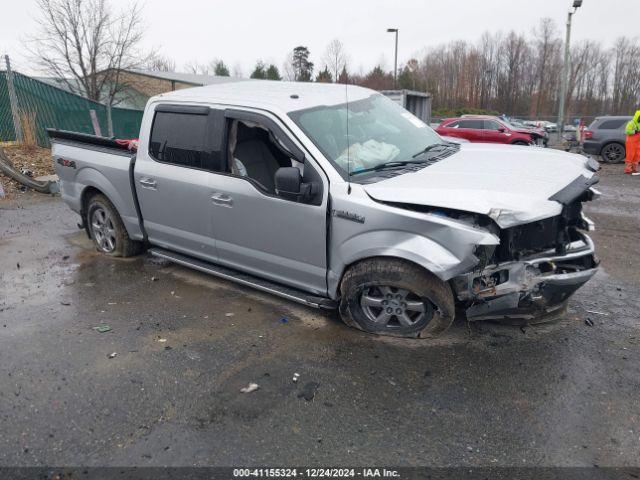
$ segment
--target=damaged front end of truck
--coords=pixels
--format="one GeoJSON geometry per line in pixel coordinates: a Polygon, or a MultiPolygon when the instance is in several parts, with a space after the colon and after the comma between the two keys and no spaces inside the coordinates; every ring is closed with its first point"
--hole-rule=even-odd
{"type": "MultiPolygon", "coordinates": [[[[583,203],[595,199],[599,194],[592,186],[599,180],[594,176],[590,178],[580,177],[550,198],[562,205],[562,212],[557,216],[500,229],[494,221],[489,228],[501,239],[498,246],[478,246],[475,253],[479,261],[473,271],[455,277],[450,281],[459,306],[464,308],[468,320],[496,320],[513,318],[538,321],[562,313],[569,297],[596,273],[599,262],[595,254],[593,241],[583,232],[594,230],[594,225],[583,213],[583,203]]],[[[490,216],[497,220],[502,212],[492,212],[490,216]]]]}

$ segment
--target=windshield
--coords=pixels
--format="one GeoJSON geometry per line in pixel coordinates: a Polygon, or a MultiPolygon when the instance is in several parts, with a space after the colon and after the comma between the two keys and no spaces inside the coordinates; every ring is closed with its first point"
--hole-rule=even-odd
{"type": "Polygon", "coordinates": [[[368,98],[348,103],[332,106],[323,106],[292,112],[288,115],[303,130],[316,146],[332,163],[345,178],[348,173],[355,174],[359,171],[370,170],[388,163],[416,161],[416,154],[424,151],[432,145],[445,144],[439,135],[418,118],[383,95],[375,94],[368,98]]]}

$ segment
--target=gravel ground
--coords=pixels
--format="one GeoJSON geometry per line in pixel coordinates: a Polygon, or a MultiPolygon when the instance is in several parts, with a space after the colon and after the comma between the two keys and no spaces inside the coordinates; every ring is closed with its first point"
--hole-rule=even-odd
{"type": "Polygon", "coordinates": [[[77,218],[58,198],[29,193],[0,205],[0,465],[156,466],[265,464],[269,465],[526,466],[638,466],[640,448],[640,349],[639,299],[640,177],[623,176],[621,166],[604,166],[601,187],[604,196],[586,209],[599,227],[594,236],[603,265],[596,277],[573,297],[567,317],[557,323],[524,328],[487,323],[467,325],[461,320],[435,342],[380,338],[349,329],[332,315],[312,310],[144,256],[125,260],[99,256],[76,226],[77,218]],[[246,395],[239,390],[255,381],[260,389],[246,395]],[[93,327],[108,324],[112,330],[101,334],[93,327]]]}

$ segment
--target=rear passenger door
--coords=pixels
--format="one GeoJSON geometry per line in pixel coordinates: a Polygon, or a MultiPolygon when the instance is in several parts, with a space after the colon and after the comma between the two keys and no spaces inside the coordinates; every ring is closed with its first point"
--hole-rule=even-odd
{"type": "Polygon", "coordinates": [[[212,261],[217,258],[211,220],[212,211],[211,196],[213,192],[212,183],[213,172],[220,170],[223,160],[222,147],[224,118],[222,112],[202,106],[159,105],[155,109],[149,137],[141,140],[134,173],[134,180],[146,231],[152,244],[212,261]]]}
{"type": "Polygon", "coordinates": [[[454,135],[468,140],[471,142],[479,142],[483,141],[482,136],[482,120],[462,119],[457,122],[457,126],[458,134],[454,135]]]}

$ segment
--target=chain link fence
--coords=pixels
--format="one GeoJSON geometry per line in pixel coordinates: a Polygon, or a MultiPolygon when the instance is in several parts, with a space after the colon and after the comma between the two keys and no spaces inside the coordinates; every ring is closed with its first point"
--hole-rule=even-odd
{"type": "MultiPolygon", "coordinates": [[[[19,73],[13,71],[13,81],[16,94],[20,121],[25,141],[32,141],[43,147],[50,146],[46,128],[52,128],[92,134],[96,133],[92,119],[92,111],[95,112],[95,119],[103,135],[108,132],[106,106],[19,73]]],[[[143,111],[112,107],[112,118],[114,135],[119,138],[138,138],[143,111]]],[[[0,142],[15,141],[16,136],[11,108],[6,70],[0,72],[0,142]]]]}

